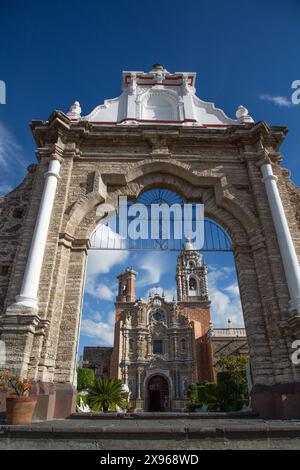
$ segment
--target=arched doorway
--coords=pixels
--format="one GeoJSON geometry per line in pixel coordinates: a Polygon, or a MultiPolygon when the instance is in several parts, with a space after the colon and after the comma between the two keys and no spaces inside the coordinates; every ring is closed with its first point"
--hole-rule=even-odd
{"type": "Polygon", "coordinates": [[[167,380],[163,376],[159,375],[154,375],[149,381],[147,386],[148,392],[148,411],[165,411],[169,406],[169,386],[167,380]]]}

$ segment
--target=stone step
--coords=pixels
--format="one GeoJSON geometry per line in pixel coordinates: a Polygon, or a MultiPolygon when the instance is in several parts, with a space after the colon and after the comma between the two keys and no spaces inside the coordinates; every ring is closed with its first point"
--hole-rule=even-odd
{"type": "Polygon", "coordinates": [[[135,412],[129,413],[105,412],[107,413],[99,412],[74,413],[67,419],[87,419],[91,420],[112,419],[147,419],[145,420],[154,419],[164,420],[167,419],[182,419],[186,418],[191,419],[249,419],[259,418],[257,414],[251,411],[240,411],[236,412],[163,412],[135,412]]]}
{"type": "Polygon", "coordinates": [[[141,449],[187,450],[206,449],[300,449],[300,421],[267,420],[257,419],[209,419],[197,420],[186,417],[176,421],[172,419],[167,420],[157,419],[141,420],[135,417],[131,420],[111,419],[106,416],[106,419],[92,420],[88,419],[76,420],[61,420],[45,421],[29,425],[17,426],[0,425],[0,449],[47,449],[51,450],[62,449],[128,450],[141,449]]]}

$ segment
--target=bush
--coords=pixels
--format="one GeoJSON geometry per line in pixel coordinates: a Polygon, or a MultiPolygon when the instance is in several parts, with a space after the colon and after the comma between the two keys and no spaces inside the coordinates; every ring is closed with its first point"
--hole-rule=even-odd
{"type": "Polygon", "coordinates": [[[84,389],[89,389],[94,387],[95,381],[95,376],[94,371],[93,369],[83,368],[79,368],[77,371],[77,390],[80,391],[84,389]]]}
{"type": "Polygon", "coordinates": [[[191,402],[196,402],[198,398],[198,386],[195,384],[190,384],[188,387],[187,392],[187,396],[191,402]]]}
{"type": "Polygon", "coordinates": [[[190,401],[187,405],[187,409],[191,410],[206,405],[209,411],[237,411],[241,409],[244,404],[248,405],[250,401],[246,376],[246,364],[248,361],[248,357],[242,356],[235,356],[231,355],[220,359],[216,364],[218,370],[217,377],[217,382],[213,382],[205,381],[202,385],[191,384],[188,389],[188,397],[190,401]]]}

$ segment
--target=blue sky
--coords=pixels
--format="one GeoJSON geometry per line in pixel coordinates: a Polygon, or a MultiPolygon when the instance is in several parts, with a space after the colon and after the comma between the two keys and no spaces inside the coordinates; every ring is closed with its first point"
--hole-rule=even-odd
{"type": "MultiPolygon", "coordinates": [[[[0,79],[5,81],[7,89],[6,105],[0,105],[0,192],[5,193],[21,181],[29,164],[35,161],[33,140],[28,125],[32,119],[47,119],[53,109],[67,110],[75,99],[79,100],[85,115],[105,99],[120,95],[121,70],[149,70],[154,62],[162,62],[169,71],[197,71],[197,95],[204,100],[213,101],[232,118],[238,105],[245,105],[254,119],[288,126],[289,132],[282,149],[284,160],[283,165],[291,169],[294,181],[300,185],[300,170],[299,148],[300,105],[291,105],[291,82],[300,78],[299,61],[300,2],[296,0],[254,0],[250,2],[232,1],[209,1],[192,0],[188,3],[176,0],[113,2],[84,0],[40,2],[32,0],[13,0],[1,4],[0,53],[0,79]]],[[[104,283],[112,287],[114,277],[124,263],[136,264],[141,276],[148,271],[138,267],[146,253],[136,260],[127,259],[112,265],[111,273],[98,273],[104,283]]],[[[85,302],[90,301],[106,317],[113,307],[111,301],[98,299],[87,293],[85,302]]],[[[234,279],[229,277],[226,282],[220,275],[215,284],[223,294],[234,279]]],[[[160,282],[168,290],[175,274],[161,274],[160,282]]],[[[217,266],[230,266],[215,256],[209,263],[217,266]]],[[[98,341],[99,337],[86,340],[98,341]]]]}

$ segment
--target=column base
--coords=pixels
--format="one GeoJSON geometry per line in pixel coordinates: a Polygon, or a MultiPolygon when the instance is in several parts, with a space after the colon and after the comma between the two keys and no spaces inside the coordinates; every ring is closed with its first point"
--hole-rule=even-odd
{"type": "Polygon", "coordinates": [[[76,403],[77,391],[75,387],[69,383],[62,383],[58,384],[55,384],[56,390],[56,394],[54,414],[53,418],[65,418],[76,412],[76,403]]]}
{"type": "Polygon", "coordinates": [[[258,414],[260,418],[294,419],[300,419],[300,382],[296,382],[294,383],[288,383],[276,384],[272,386],[262,385],[256,384],[251,391],[251,403],[253,411],[258,414]]]}
{"type": "MultiPolygon", "coordinates": [[[[76,402],[77,390],[69,383],[60,383],[38,382],[33,383],[31,394],[37,397],[37,403],[34,411],[33,420],[42,420],[61,419],[66,418],[76,411],[76,402]]],[[[0,399],[0,412],[5,412],[5,394],[1,394],[0,399]]]]}
{"type": "Polygon", "coordinates": [[[143,411],[144,409],[144,400],[142,399],[136,399],[135,402],[135,407],[136,411],[143,411]]]}
{"type": "Polygon", "coordinates": [[[39,299],[35,298],[21,295],[17,295],[15,299],[15,304],[12,305],[14,305],[26,307],[36,310],[38,310],[38,300],[39,299]]]}

